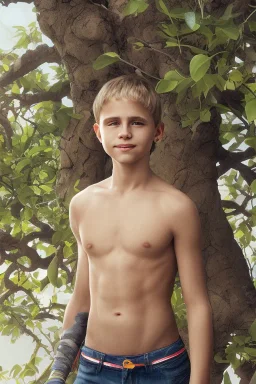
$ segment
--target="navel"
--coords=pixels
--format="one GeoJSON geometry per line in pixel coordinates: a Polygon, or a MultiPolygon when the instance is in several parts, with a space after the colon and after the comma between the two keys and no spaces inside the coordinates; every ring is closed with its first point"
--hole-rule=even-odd
{"type": "Polygon", "coordinates": [[[144,242],[143,245],[144,247],[149,248],[151,247],[151,244],[148,242],[144,242]]]}
{"type": "Polygon", "coordinates": [[[118,312],[114,314],[117,316],[120,316],[122,314],[118,312]]]}
{"type": "Polygon", "coordinates": [[[92,246],[91,242],[90,244],[89,242],[86,246],[87,249],[91,248],[92,246]]]}

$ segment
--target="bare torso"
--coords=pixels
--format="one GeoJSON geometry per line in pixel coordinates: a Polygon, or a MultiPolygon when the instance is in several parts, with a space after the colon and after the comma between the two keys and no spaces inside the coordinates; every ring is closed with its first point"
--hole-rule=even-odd
{"type": "Polygon", "coordinates": [[[91,304],[85,343],[88,347],[107,354],[124,355],[134,355],[144,353],[167,346],[178,339],[179,334],[171,304],[171,299],[177,268],[176,258],[173,246],[173,237],[171,230],[170,216],[166,212],[166,199],[173,195],[174,205],[179,191],[159,178],[155,176],[147,190],[130,193],[128,197],[119,197],[109,189],[110,177],[92,186],[89,203],[86,207],[86,213],[80,219],[80,226],[79,230],[83,247],[88,256],[91,304]]]}

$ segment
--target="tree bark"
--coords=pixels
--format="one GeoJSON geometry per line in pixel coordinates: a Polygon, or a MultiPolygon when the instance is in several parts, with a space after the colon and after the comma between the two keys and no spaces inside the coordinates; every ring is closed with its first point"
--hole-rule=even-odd
{"type": "MultiPolygon", "coordinates": [[[[52,40],[67,69],[71,85],[71,95],[76,113],[85,115],[80,121],[73,119],[65,131],[61,143],[61,169],[59,173],[57,192],[65,201],[67,205],[73,194],[73,187],[78,177],[80,190],[111,175],[112,167],[111,159],[106,155],[93,130],[92,103],[101,86],[110,79],[122,74],[134,72],[136,66],[146,72],[155,86],[156,82],[152,77],[162,78],[168,70],[179,68],[184,74],[188,74],[188,66],[178,50],[171,50],[172,59],[164,54],[147,49],[135,51],[127,41],[128,36],[140,37],[150,43],[157,42],[156,28],[159,21],[165,20],[165,16],[159,13],[152,1],[146,12],[135,17],[121,18],[121,11],[127,2],[123,0],[110,0],[107,8],[91,1],[73,0],[69,3],[64,3],[54,0],[35,0],[38,13],[38,19],[42,32],[52,40]],[[131,65],[116,63],[99,71],[92,69],[92,62],[102,53],[114,50],[131,65]]],[[[187,99],[180,105],[176,105],[172,94],[162,94],[165,129],[165,137],[151,156],[150,164],[153,171],[166,181],[186,193],[196,204],[200,214],[203,234],[203,254],[207,277],[207,284],[214,317],[214,327],[215,339],[214,352],[223,351],[231,338],[230,333],[244,334],[255,318],[255,292],[244,256],[235,239],[222,207],[217,181],[218,173],[216,165],[220,148],[219,135],[220,116],[213,110],[211,122],[201,124],[193,129],[181,128],[180,115],[195,101],[187,99]]],[[[213,362],[212,383],[221,383],[227,365],[213,362]]],[[[222,2],[216,0],[207,3],[208,11],[223,7],[222,2]]],[[[225,1],[224,9],[230,3],[242,10],[249,2],[225,1]]],[[[179,0],[168,1],[169,8],[181,6],[179,0]]],[[[186,331],[180,331],[188,349],[188,340],[186,331]]],[[[154,43],[154,47],[161,50],[162,43],[154,43]]],[[[253,372],[248,373],[246,366],[246,377],[252,376],[253,372]]],[[[195,1],[187,1],[185,4],[194,5],[195,1]]]]}

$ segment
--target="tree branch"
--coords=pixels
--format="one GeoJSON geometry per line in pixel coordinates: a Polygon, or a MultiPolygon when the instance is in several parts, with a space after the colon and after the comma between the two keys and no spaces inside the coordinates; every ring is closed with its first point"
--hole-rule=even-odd
{"type": "Polygon", "coordinates": [[[0,2],[2,5],[7,7],[9,4],[13,3],[17,4],[16,3],[20,2],[25,3],[29,3],[27,4],[33,3],[34,0],[1,0],[0,2]]]}
{"type": "Polygon", "coordinates": [[[39,103],[39,102],[43,101],[47,101],[49,100],[57,102],[57,101],[61,101],[62,98],[66,96],[70,96],[70,84],[67,80],[66,82],[63,82],[62,86],[58,91],[54,92],[49,91],[41,92],[34,94],[15,94],[7,95],[11,100],[16,99],[20,100],[20,105],[21,107],[39,103]]]}
{"type": "Polygon", "coordinates": [[[245,150],[246,151],[240,152],[231,152],[222,147],[220,147],[218,152],[218,156],[217,159],[220,163],[220,164],[217,168],[218,173],[218,177],[219,177],[225,173],[231,168],[233,168],[237,169],[237,165],[239,167],[241,162],[250,159],[256,155],[256,151],[254,148],[250,147],[245,150]]]}
{"type": "Polygon", "coordinates": [[[250,217],[253,215],[245,209],[243,205],[241,206],[234,201],[224,200],[222,200],[221,203],[222,203],[222,207],[225,208],[229,209],[233,209],[234,211],[231,212],[226,214],[227,216],[229,215],[233,215],[242,214],[248,217],[250,217]]]}
{"type": "Polygon", "coordinates": [[[247,165],[240,163],[239,163],[234,166],[234,169],[238,170],[244,179],[247,183],[249,186],[256,178],[256,173],[250,169],[247,165]]]}
{"type": "Polygon", "coordinates": [[[3,74],[0,78],[0,86],[3,87],[7,85],[12,83],[19,78],[27,74],[42,64],[46,62],[51,63],[55,62],[61,64],[61,58],[55,47],[50,47],[46,44],[41,44],[34,50],[28,50],[20,57],[14,62],[9,71],[3,74]]]}
{"type": "Polygon", "coordinates": [[[7,150],[11,150],[12,146],[12,140],[13,132],[12,127],[8,119],[3,115],[2,111],[0,111],[0,126],[1,124],[4,129],[4,131],[6,138],[6,142],[7,150]]]}
{"type": "Polygon", "coordinates": [[[23,239],[19,240],[14,238],[9,234],[0,229],[0,248],[1,260],[8,260],[15,263],[18,258],[26,255],[30,259],[31,263],[31,267],[26,267],[17,264],[18,267],[27,271],[33,271],[39,268],[43,269],[47,269],[54,256],[54,255],[45,258],[41,258],[38,254],[34,248],[27,246],[27,239],[26,235],[23,239]],[[17,249],[18,252],[14,254],[7,254],[6,251],[11,251],[17,249]]]}

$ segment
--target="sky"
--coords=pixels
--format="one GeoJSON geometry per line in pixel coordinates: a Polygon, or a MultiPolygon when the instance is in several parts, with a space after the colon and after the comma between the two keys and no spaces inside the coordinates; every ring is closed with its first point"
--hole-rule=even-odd
{"type": "MultiPolygon", "coordinates": [[[[17,31],[11,27],[13,26],[21,25],[25,27],[33,21],[36,21],[36,14],[32,12],[33,4],[18,3],[16,4],[11,4],[7,7],[0,6],[0,48],[7,51],[12,49],[17,40],[14,36],[17,31]]],[[[34,345],[29,336],[22,336],[13,344],[10,343],[10,338],[7,336],[0,336],[0,364],[4,370],[11,369],[14,364],[23,364],[28,361],[34,348],[34,345]]],[[[44,292],[42,298],[45,302],[53,295],[53,287],[48,286],[48,287],[44,292]]],[[[233,384],[238,384],[240,381],[236,375],[233,372],[231,368],[228,369],[232,383],[233,384]]],[[[67,304],[69,297],[67,294],[60,294],[59,299],[63,304],[67,304]]],[[[40,372],[44,370],[47,365],[49,364],[50,360],[46,359],[39,365],[40,372]]],[[[219,189],[223,199],[227,193],[226,188],[219,185],[219,189]]],[[[52,71],[47,63],[41,66],[45,72],[51,73],[52,71]]],[[[53,45],[50,39],[43,35],[43,42],[51,46],[53,45]]],[[[71,106],[72,102],[66,98],[62,100],[65,105],[71,106]]],[[[15,380],[12,380],[2,384],[15,384],[15,380]]],[[[49,321],[49,326],[53,323],[49,321]]]]}

